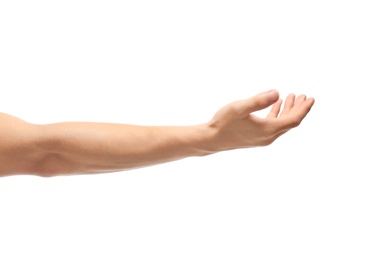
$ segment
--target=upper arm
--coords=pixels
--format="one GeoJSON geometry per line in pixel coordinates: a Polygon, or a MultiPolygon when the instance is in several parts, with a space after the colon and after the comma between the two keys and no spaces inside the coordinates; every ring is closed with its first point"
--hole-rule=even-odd
{"type": "Polygon", "coordinates": [[[18,118],[4,113],[0,113],[0,177],[3,176],[21,174],[37,174],[36,169],[40,162],[44,156],[44,150],[39,145],[39,126],[24,121],[18,118]]]}

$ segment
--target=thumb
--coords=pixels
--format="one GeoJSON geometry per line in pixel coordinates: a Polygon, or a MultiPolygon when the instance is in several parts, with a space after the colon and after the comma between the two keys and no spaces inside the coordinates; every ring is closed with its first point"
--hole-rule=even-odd
{"type": "Polygon", "coordinates": [[[240,109],[245,115],[248,115],[253,112],[264,109],[275,103],[279,98],[279,94],[277,90],[269,90],[271,91],[264,92],[262,93],[247,99],[239,101],[240,109]]]}

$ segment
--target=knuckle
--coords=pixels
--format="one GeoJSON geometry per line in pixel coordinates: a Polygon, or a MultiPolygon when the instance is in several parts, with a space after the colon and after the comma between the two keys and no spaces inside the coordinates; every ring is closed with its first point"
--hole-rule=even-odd
{"type": "Polygon", "coordinates": [[[228,111],[233,115],[240,115],[244,113],[245,111],[245,109],[240,101],[237,101],[230,103],[228,107],[228,111]]]}
{"type": "Polygon", "coordinates": [[[239,113],[241,109],[239,103],[240,102],[232,102],[229,106],[230,111],[234,113],[239,113]]]}

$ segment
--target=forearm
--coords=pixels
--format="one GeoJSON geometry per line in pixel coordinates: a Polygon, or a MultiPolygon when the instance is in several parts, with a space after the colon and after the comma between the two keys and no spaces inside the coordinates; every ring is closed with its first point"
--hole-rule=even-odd
{"type": "Polygon", "coordinates": [[[39,126],[40,140],[40,145],[47,153],[39,164],[38,171],[49,176],[65,174],[99,173],[126,170],[177,160],[192,156],[203,156],[211,153],[209,147],[212,134],[210,129],[207,125],[187,126],[141,126],[121,124],[77,122],[66,122],[39,126]]]}

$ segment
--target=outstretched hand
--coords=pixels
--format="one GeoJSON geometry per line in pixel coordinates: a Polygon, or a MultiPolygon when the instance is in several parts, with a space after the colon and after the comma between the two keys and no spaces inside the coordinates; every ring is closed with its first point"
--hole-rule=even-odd
{"type": "Polygon", "coordinates": [[[250,147],[265,146],[270,144],[283,134],[293,128],[297,127],[306,116],[310,110],[314,103],[314,98],[307,98],[304,94],[297,97],[293,94],[287,96],[283,109],[281,110],[283,101],[279,97],[279,92],[275,90],[271,90],[246,99],[233,102],[223,107],[217,112],[209,123],[209,126],[214,130],[213,149],[218,151],[250,147]],[[261,118],[251,113],[264,109],[272,105],[272,107],[269,113],[265,118],[261,118]]]}

